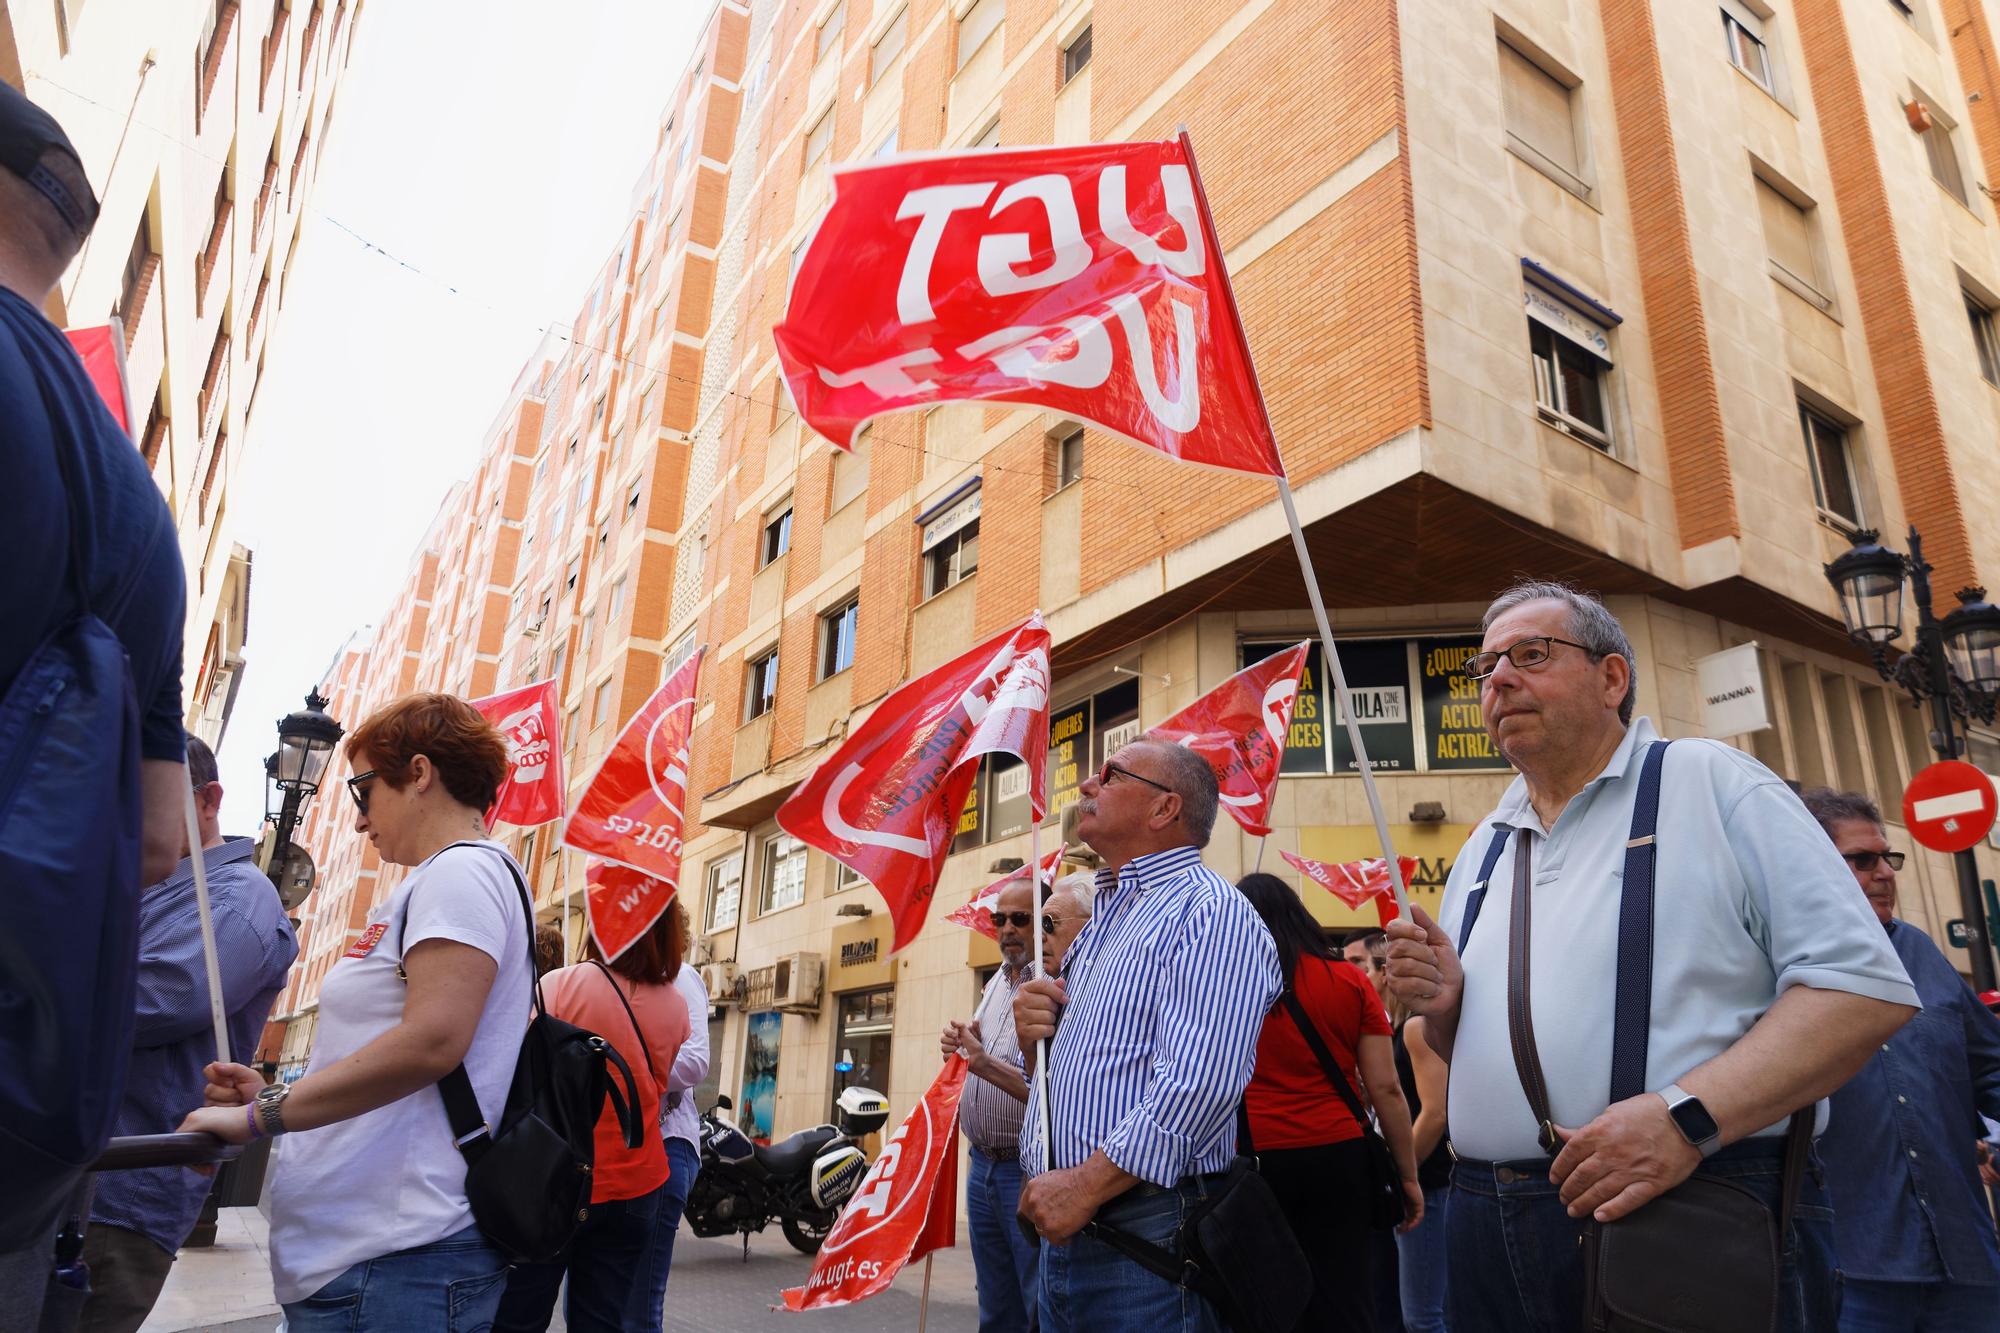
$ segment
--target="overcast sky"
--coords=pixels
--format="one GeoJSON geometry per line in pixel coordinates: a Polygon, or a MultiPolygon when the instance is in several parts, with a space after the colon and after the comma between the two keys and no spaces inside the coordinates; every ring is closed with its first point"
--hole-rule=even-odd
{"type": "Polygon", "coordinates": [[[276,720],[300,706],[346,638],[386,612],[447,489],[475,465],[481,438],[546,325],[567,322],[615,244],[671,90],[687,62],[711,0],[426,0],[365,6],[318,171],[241,470],[229,497],[228,536],[254,552],[245,675],[220,755],[226,831],[252,833],[262,812],[262,758],[276,747],[276,720]]]}

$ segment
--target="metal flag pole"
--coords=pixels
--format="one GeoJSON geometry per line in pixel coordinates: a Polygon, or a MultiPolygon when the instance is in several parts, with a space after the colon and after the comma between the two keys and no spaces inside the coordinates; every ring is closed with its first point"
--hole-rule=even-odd
{"type": "MultiPolygon", "coordinates": [[[[1042,891],[1040,855],[1041,819],[1031,819],[1031,858],[1030,862],[1032,953],[1030,965],[1039,972],[1043,960],[1042,891]]],[[[1051,1083],[1046,1076],[1048,1064],[1048,1043],[1046,1038],[1038,1038],[1036,1044],[1036,1060],[1033,1082],[1040,1089],[1039,1116],[1044,1151],[1043,1160],[1052,1169],[1055,1164],[1052,1126],[1051,1083]]],[[[1031,1100],[1035,1100],[1034,1090],[1031,1086],[1031,1100]]]]}
{"type": "Polygon", "coordinates": [[[920,1299],[919,1320],[916,1333],[924,1333],[927,1317],[928,1303],[930,1292],[934,1253],[926,1253],[922,1293],[920,1299]]]}
{"type": "Polygon", "coordinates": [[[193,873],[218,1063],[231,1063],[231,1055],[227,1027],[227,1018],[221,983],[205,863],[192,784],[184,784],[184,810],[190,862],[193,873]]]}
{"type": "MultiPolygon", "coordinates": [[[[1407,892],[1367,752],[1361,735],[1289,483],[1280,456],[1277,488],[1335,689],[1337,710],[1342,714],[1387,866],[1399,913],[1407,917],[1409,908],[1407,892]]],[[[1263,404],[1263,395],[1247,333],[1227,271],[1208,200],[1187,130],[1183,125],[1178,133],[1197,200],[1205,242],[1221,272],[1221,286],[1227,302],[1229,314],[1257,401],[1263,404]]],[[[1270,439],[1274,455],[1280,454],[1274,435],[1270,439]]],[[[1266,433],[1270,435],[1266,413],[1266,433]]]]}
{"type": "Polygon", "coordinates": [[[1253,873],[1261,872],[1261,865],[1268,842],[1268,834],[1258,840],[1258,848],[1253,867],[1253,873]]]}

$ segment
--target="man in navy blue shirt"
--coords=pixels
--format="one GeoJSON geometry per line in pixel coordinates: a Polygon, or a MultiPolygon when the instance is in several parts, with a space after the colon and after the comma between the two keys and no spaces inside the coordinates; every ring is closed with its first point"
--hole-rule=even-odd
{"type": "MultiPolygon", "coordinates": [[[[116,1136],[169,1133],[203,1100],[204,1067],[214,1056],[214,1040],[191,856],[163,882],[148,888],[141,902],[136,1046],[114,1130],[116,1136]]],[[[298,948],[274,886],[254,865],[255,841],[220,834],[219,809],[223,793],[214,755],[201,739],[189,734],[186,743],[210,895],[212,921],[232,1052],[253,1052],[298,948]]],[[[213,1179],[179,1167],[106,1173],[97,1183],[84,1250],[92,1288],[82,1323],[85,1333],[133,1333],[143,1324],[168,1276],[175,1254],[195,1222],[213,1179]]]]}
{"type": "Polygon", "coordinates": [[[1829,1126],[1818,1143],[1833,1204],[1843,1331],[1903,1330],[1942,1333],[1992,1329],[2000,1306],[2000,1246],[1977,1171],[1976,1148],[1983,1131],[1980,1115],[2000,1117],[2000,1027],[1926,933],[1896,918],[1896,873],[1905,855],[1890,848],[1877,806],[1861,794],[1818,788],[1801,797],[1846,860],[1918,991],[1923,1010],[1884,1044],[1857,1076],[1831,1097],[1829,1126]]]}

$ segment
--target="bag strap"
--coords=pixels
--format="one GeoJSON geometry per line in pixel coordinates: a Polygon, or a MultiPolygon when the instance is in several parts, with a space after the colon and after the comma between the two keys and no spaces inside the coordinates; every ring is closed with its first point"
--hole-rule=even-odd
{"type": "Polygon", "coordinates": [[[1199,1271],[1192,1262],[1180,1259],[1165,1249],[1110,1224],[1092,1219],[1081,1228],[1081,1234],[1089,1235],[1116,1250],[1139,1265],[1177,1287],[1194,1289],[1199,1271]]]}
{"type": "Polygon", "coordinates": [[[1555,1132],[1545,1077],[1536,1046],[1531,1013],[1531,937],[1532,833],[1524,828],[1517,833],[1514,860],[1514,879],[1508,940],[1507,1013],[1510,1044],[1517,1075],[1537,1126],[1537,1141],[1545,1153],[1554,1158],[1562,1144],[1555,1132]]]}
{"type": "Polygon", "coordinates": [[[1312,1051],[1323,1072],[1356,1120],[1357,1125],[1364,1133],[1368,1132],[1370,1123],[1367,1113],[1347,1078],[1310,1019],[1295,991],[1288,989],[1280,995],[1280,1001],[1312,1051]]]}
{"type": "Polygon", "coordinates": [[[606,977],[624,1008],[634,1032],[637,1037],[649,1071],[657,1087],[664,1088],[652,1059],[647,1039],[626,996],[608,968],[600,959],[588,960],[606,977]]]}
{"type": "Polygon", "coordinates": [[[1670,742],[1662,740],[1649,746],[1643,761],[1625,853],[1618,933],[1610,1101],[1614,1104],[1646,1092],[1654,952],[1656,839],[1663,761],[1670,742]]]}
{"type": "Polygon", "coordinates": [[[1498,860],[1505,848],[1509,829],[1504,825],[1494,825],[1494,834],[1487,847],[1478,877],[1468,899],[1456,948],[1461,960],[1465,954],[1473,927],[1477,920],[1498,860]]]}

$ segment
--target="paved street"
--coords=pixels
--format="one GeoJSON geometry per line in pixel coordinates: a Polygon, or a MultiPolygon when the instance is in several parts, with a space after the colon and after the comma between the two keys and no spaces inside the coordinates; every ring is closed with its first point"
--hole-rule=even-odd
{"type": "MultiPolygon", "coordinates": [[[[765,1235],[752,1238],[748,1262],[735,1240],[698,1240],[684,1230],[678,1242],[665,1326],[676,1333],[736,1333],[753,1330],[914,1330],[924,1273],[921,1264],[905,1270],[892,1290],[858,1305],[798,1317],[770,1309],[782,1288],[804,1283],[810,1263],[787,1245],[775,1226],[765,1235]]],[[[182,1252],[156,1310],[141,1333],[267,1333],[279,1326],[278,1312],[271,1299],[264,1219],[253,1208],[223,1209],[215,1247],[182,1252]]],[[[961,1228],[961,1246],[936,1255],[927,1332],[966,1333],[978,1326],[971,1260],[961,1228]]],[[[565,1328],[559,1313],[551,1328],[565,1328]]]]}

